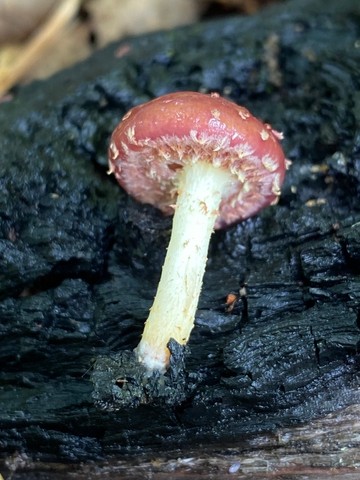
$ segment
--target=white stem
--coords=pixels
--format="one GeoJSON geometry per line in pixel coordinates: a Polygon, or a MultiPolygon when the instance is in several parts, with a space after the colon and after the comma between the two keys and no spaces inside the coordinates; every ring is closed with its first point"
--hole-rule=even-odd
{"type": "Polygon", "coordinates": [[[231,174],[227,171],[202,161],[185,166],[179,176],[178,196],[173,221],[172,233],[155,299],[145,326],[141,341],[136,349],[136,353],[140,362],[144,364],[149,370],[157,370],[164,372],[168,366],[169,356],[167,345],[171,338],[175,339],[179,344],[186,344],[194,324],[194,320],[202,285],[210,239],[223,193],[231,181],[231,174]]]}

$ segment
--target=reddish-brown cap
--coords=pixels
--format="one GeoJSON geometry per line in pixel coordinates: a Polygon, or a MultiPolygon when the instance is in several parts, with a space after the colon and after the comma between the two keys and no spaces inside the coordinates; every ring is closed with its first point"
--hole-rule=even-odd
{"type": "Polygon", "coordinates": [[[210,95],[193,92],[178,92],[162,96],[132,109],[123,118],[113,132],[109,149],[109,158],[110,172],[114,172],[119,183],[127,192],[140,202],[152,204],[166,214],[171,214],[176,200],[176,179],[178,170],[187,164],[202,160],[227,169],[238,179],[223,197],[215,227],[220,228],[236,222],[255,214],[262,208],[277,201],[285,174],[286,160],[279,141],[283,136],[250,114],[248,110],[215,94],[210,95]]]}

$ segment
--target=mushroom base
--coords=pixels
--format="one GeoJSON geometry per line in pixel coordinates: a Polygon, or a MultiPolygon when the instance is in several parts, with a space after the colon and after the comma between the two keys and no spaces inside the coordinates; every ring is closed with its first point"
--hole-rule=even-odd
{"type": "Polygon", "coordinates": [[[122,408],[135,407],[144,404],[161,405],[177,405],[182,403],[197,385],[189,379],[184,366],[184,347],[171,339],[168,344],[171,355],[168,369],[165,375],[155,370],[149,374],[149,370],[139,363],[133,351],[125,350],[111,356],[102,356],[97,359],[93,369],[92,378],[94,389],[92,396],[97,407],[110,411],[115,411],[122,408]]]}

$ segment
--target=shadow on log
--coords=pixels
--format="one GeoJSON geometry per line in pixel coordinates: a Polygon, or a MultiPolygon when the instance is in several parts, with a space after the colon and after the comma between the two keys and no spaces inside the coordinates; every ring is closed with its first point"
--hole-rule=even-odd
{"type": "Polygon", "coordinates": [[[358,478],[360,427],[359,423],[360,241],[360,6],[356,0],[328,0],[325,11],[323,1],[294,0],[250,18],[236,17],[163,33],[129,39],[105,49],[87,61],[44,82],[35,83],[15,93],[11,101],[0,104],[0,321],[0,430],[1,472],[6,479],[91,478],[146,478],[249,478],[358,478]],[[179,404],[150,404],[132,408],[96,408],[90,376],[93,364],[101,355],[114,359],[119,351],[132,349],[137,343],[157,285],[171,224],[150,206],[135,204],[106,173],[106,150],[111,130],[130,107],[166,92],[182,90],[216,91],[245,106],[285,134],[284,148],[292,162],[279,204],[236,226],[214,235],[195,327],[184,361],[189,388],[179,404]],[[231,307],[225,303],[228,293],[236,295],[231,307]]]}

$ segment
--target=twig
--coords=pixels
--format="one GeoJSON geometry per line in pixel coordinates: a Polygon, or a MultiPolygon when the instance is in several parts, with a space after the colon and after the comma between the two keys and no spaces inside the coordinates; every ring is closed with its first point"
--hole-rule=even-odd
{"type": "Polygon", "coordinates": [[[37,62],[53,43],[57,36],[75,16],[79,9],[81,0],[64,0],[55,10],[50,17],[39,29],[33,37],[32,37],[24,48],[20,56],[14,64],[4,69],[0,70],[0,97],[6,93],[10,88],[20,81],[33,65],[37,62]]]}

